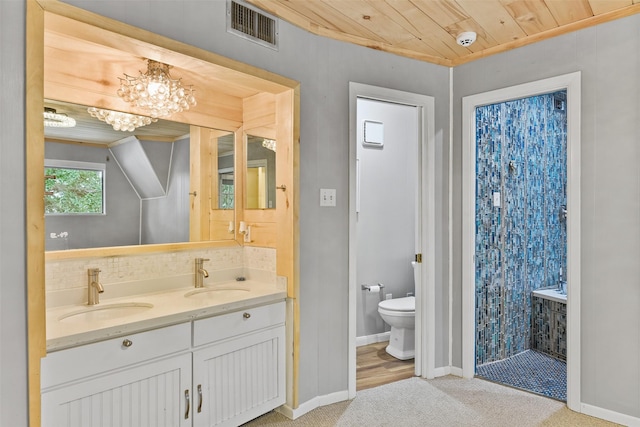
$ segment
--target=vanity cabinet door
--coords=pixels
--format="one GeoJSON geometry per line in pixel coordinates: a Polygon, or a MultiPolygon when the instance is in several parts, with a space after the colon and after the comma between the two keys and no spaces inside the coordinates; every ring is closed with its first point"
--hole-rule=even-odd
{"type": "Polygon", "coordinates": [[[191,397],[191,354],[188,353],[126,369],[107,372],[42,393],[42,427],[91,427],[95,426],[150,427],[191,427],[193,403],[191,397]]]}
{"type": "Polygon", "coordinates": [[[237,426],[261,415],[285,403],[285,330],[284,325],[280,325],[232,339],[225,340],[193,352],[194,427],[225,426],[237,426]]]}

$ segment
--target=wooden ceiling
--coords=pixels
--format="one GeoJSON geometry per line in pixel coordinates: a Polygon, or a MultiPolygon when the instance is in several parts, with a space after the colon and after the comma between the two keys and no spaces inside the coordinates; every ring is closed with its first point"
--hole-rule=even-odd
{"type": "Polygon", "coordinates": [[[448,66],[453,66],[556,36],[640,12],[640,0],[245,0],[250,4],[312,33],[420,60],[448,66]],[[456,41],[459,33],[470,31],[477,32],[477,41],[468,47],[459,46],[456,41]]]}

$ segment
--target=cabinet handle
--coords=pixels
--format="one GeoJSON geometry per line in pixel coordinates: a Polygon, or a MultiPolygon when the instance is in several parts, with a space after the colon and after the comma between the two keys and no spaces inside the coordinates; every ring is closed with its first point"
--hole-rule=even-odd
{"type": "Polygon", "coordinates": [[[243,315],[244,320],[245,319],[249,319],[251,316],[251,314],[247,312],[246,311],[243,315]]]}
{"type": "Polygon", "coordinates": [[[132,346],[133,342],[131,340],[127,339],[125,339],[124,341],[123,339],[122,345],[127,348],[132,346]]]}
{"type": "Polygon", "coordinates": [[[186,409],[185,414],[185,419],[187,419],[189,418],[190,406],[190,402],[189,389],[185,390],[186,409]]]}
{"type": "Polygon", "coordinates": [[[203,398],[202,393],[202,386],[199,384],[197,387],[198,394],[199,398],[199,401],[197,411],[199,413],[201,413],[202,409],[203,398]]]}

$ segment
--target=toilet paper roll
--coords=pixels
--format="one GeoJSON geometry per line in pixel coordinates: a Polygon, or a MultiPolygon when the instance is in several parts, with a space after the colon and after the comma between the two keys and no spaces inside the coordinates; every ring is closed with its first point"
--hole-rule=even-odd
{"type": "Polygon", "coordinates": [[[368,292],[379,292],[380,290],[380,286],[376,285],[372,285],[368,287],[368,292]]]}

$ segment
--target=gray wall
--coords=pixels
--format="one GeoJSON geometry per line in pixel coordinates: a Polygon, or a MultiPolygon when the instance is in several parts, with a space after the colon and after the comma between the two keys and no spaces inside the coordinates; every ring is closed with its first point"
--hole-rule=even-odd
{"type": "Polygon", "coordinates": [[[378,303],[389,293],[395,298],[405,297],[408,292],[415,292],[413,268],[411,264],[416,252],[416,200],[418,177],[418,136],[416,131],[418,124],[418,115],[415,107],[387,103],[361,98],[357,103],[357,156],[359,160],[360,204],[356,227],[357,243],[356,281],[358,285],[383,283],[385,287],[378,293],[357,292],[356,337],[366,336],[390,330],[378,312],[378,303]],[[382,122],[384,127],[384,144],[382,148],[363,146],[363,124],[365,120],[382,122]]]}
{"type": "Polygon", "coordinates": [[[86,248],[104,246],[137,245],[140,241],[140,200],[122,171],[107,148],[50,142],[45,142],[45,159],[52,159],[80,161],[105,164],[105,215],[47,215],[45,219],[45,244],[46,250],[56,250],[86,248]],[[64,231],[69,232],[68,242],[63,242],[59,239],[53,239],[49,237],[50,233],[58,234],[64,231]]]}
{"type": "Polygon", "coordinates": [[[24,70],[25,10],[24,1],[0,1],[0,83],[3,89],[0,98],[0,301],[0,426],[27,426],[27,382],[26,285],[26,270],[25,215],[25,162],[24,142],[25,138],[24,121],[24,70]]]}
{"type": "Polygon", "coordinates": [[[640,128],[640,14],[566,35],[454,68],[453,203],[453,305],[453,365],[461,366],[461,136],[461,100],[464,96],[577,71],[582,71],[581,145],[581,303],[581,399],[585,403],[636,417],[640,416],[640,338],[639,334],[640,314],[640,152],[638,141],[640,128]]]}
{"type": "MultiPolygon", "coordinates": [[[[164,180],[168,180],[165,197],[142,200],[141,244],[184,242],[189,241],[190,185],[190,156],[189,137],[172,143],[143,141],[146,153],[156,152],[157,146],[167,147],[173,145],[170,156],[165,158],[163,164],[170,165],[164,180]]],[[[160,172],[158,177],[162,179],[160,172]]]]}
{"type": "MultiPolygon", "coordinates": [[[[348,85],[351,81],[433,96],[436,104],[435,131],[436,135],[437,199],[439,220],[444,221],[448,218],[447,188],[449,92],[447,68],[318,37],[283,22],[279,26],[279,51],[274,51],[225,32],[225,1],[136,1],[76,0],[69,3],[144,29],[295,79],[301,83],[300,210],[301,289],[300,294],[300,366],[299,401],[304,402],[316,397],[347,389],[348,313],[348,142],[349,136],[348,85]],[[319,188],[337,188],[337,207],[329,209],[319,207],[319,188]]],[[[437,273],[439,306],[436,330],[445,331],[448,324],[447,223],[440,223],[437,227],[438,260],[437,273]]],[[[443,332],[438,338],[436,366],[448,364],[448,333],[443,332]]]]}

